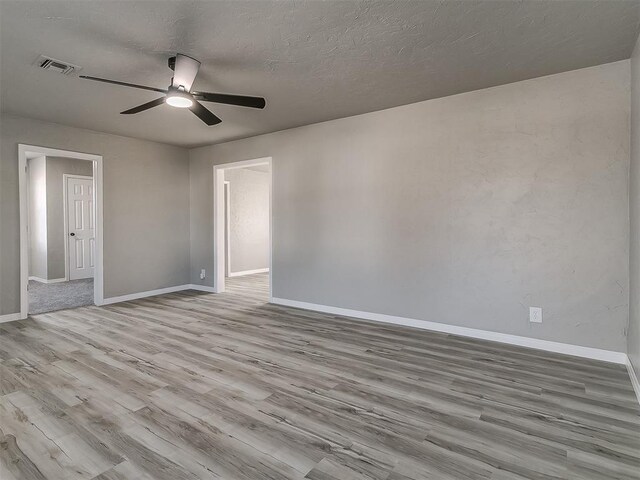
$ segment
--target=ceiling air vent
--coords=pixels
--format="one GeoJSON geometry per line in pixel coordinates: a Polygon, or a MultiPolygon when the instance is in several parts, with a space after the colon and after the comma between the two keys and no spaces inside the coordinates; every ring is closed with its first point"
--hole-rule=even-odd
{"type": "Polygon", "coordinates": [[[67,75],[71,74],[72,72],[77,71],[81,69],[79,66],[41,55],[38,59],[35,64],[40,68],[62,74],[67,75]]]}

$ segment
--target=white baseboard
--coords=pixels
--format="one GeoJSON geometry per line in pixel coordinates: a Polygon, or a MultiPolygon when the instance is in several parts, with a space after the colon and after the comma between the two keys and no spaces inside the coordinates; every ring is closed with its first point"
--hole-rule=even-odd
{"type": "MultiPolygon", "coordinates": [[[[143,298],[164,294],[187,290],[196,290],[215,294],[214,287],[194,284],[186,284],[183,285],[148,291],[131,294],[108,298],[104,299],[100,305],[106,305],[128,301],[143,298]]],[[[19,312],[10,314],[0,315],[0,323],[21,320],[21,315],[19,312]]]]}
{"type": "Polygon", "coordinates": [[[186,290],[190,288],[190,284],[185,284],[187,285],[182,285],[136,293],[125,295],[107,298],[106,297],[101,304],[105,305],[117,303],[134,300],[138,299],[143,298],[186,290]]]}
{"type": "Polygon", "coordinates": [[[254,274],[261,273],[265,273],[269,272],[269,268],[264,268],[262,269],[248,270],[237,272],[229,272],[229,277],[235,277],[254,274]]]}
{"type": "Polygon", "coordinates": [[[29,276],[28,279],[34,281],[41,283],[49,284],[65,282],[68,281],[66,278],[48,279],[44,279],[39,277],[33,276],[29,276]]]}
{"type": "Polygon", "coordinates": [[[18,311],[18,313],[14,313],[10,314],[0,315],[0,323],[11,322],[11,321],[22,320],[21,315],[18,311]]]}
{"type": "Polygon", "coordinates": [[[188,285],[189,289],[205,292],[212,293],[216,293],[215,288],[213,287],[195,284],[190,284],[188,285]]]}
{"type": "Polygon", "coordinates": [[[101,305],[106,305],[128,301],[170,293],[174,293],[179,291],[190,290],[190,289],[212,293],[215,293],[213,287],[194,284],[185,284],[182,285],[136,293],[114,297],[106,298],[103,301],[101,305]]]}
{"type": "Polygon", "coordinates": [[[633,387],[637,399],[640,404],[640,379],[637,375],[631,362],[629,358],[627,357],[626,365],[633,387]]]}
{"type": "Polygon", "coordinates": [[[627,364],[627,357],[626,353],[562,343],[488,331],[421,320],[382,314],[347,309],[298,301],[279,298],[272,298],[271,303],[286,306],[343,316],[385,323],[400,325],[480,339],[537,349],[547,351],[625,365],[627,364]]]}

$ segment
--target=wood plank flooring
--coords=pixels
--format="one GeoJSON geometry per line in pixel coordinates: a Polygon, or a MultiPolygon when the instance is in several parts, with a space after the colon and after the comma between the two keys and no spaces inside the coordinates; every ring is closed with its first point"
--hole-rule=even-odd
{"type": "Polygon", "coordinates": [[[619,366],[437,333],[343,318],[266,304],[267,275],[229,279],[227,293],[221,295],[184,292],[102,307],[92,306],[41,315],[0,326],[0,479],[176,480],[181,479],[445,480],[598,479],[640,479],[640,411],[625,369],[619,366]]]}

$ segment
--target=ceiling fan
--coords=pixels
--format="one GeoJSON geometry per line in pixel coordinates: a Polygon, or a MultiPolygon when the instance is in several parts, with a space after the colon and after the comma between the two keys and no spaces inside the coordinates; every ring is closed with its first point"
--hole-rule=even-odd
{"type": "Polygon", "coordinates": [[[201,64],[198,60],[182,54],[178,54],[168,59],[168,67],[175,72],[171,84],[167,89],[163,89],[118,81],[82,75],[80,78],[118,85],[159,92],[166,95],[159,98],[127,110],[120,113],[126,115],[138,113],[160,105],[164,103],[177,108],[188,108],[201,120],[209,126],[221,123],[221,119],[202,105],[199,101],[219,103],[261,109],[266,106],[265,98],[257,97],[193,91],[191,89],[201,64]]]}

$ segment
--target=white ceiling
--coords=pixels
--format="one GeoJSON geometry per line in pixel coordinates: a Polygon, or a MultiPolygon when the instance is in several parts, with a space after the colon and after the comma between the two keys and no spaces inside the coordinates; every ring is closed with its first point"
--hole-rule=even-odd
{"type": "Polygon", "coordinates": [[[224,1],[202,2],[180,1],[0,1],[0,73],[1,107],[4,112],[75,126],[191,147],[220,142],[526,79],[629,58],[639,30],[640,3],[636,1],[555,0],[445,1],[224,1]],[[196,57],[204,63],[194,85],[196,90],[265,96],[268,106],[262,111],[207,103],[224,123],[208,128],[188,111],[163,106],[133,116],[121,116],[118,112],[158,97],[155,93],[87,81],[37,69],[32,63],[42,54],[82,66],[84,74],[165,88],[172,77],[165,60],[177,52],[196,57]]]}

